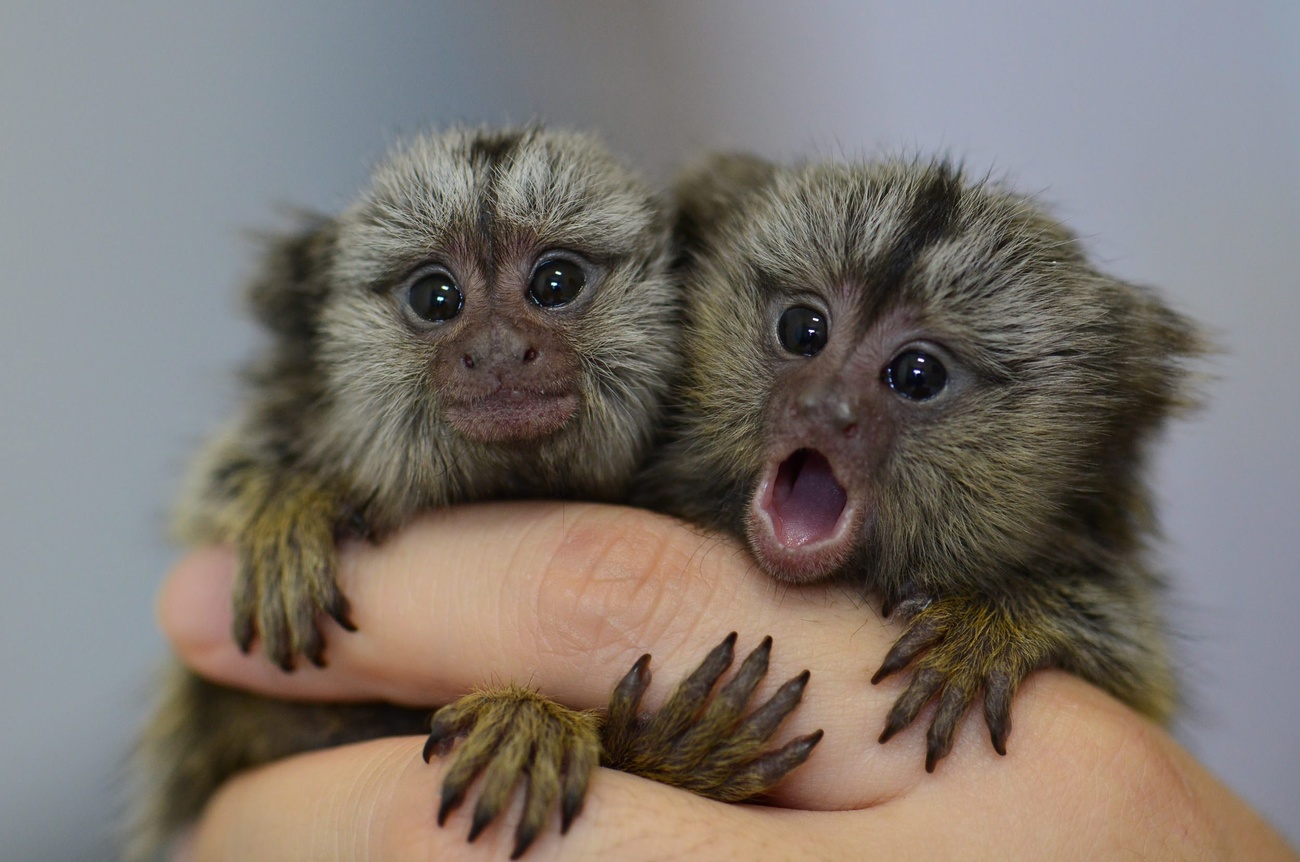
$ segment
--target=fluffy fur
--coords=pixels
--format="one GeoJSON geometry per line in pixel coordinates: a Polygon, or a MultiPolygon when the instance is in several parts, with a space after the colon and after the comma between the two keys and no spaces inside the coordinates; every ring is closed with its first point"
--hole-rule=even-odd
{"type": "MultiPolygon", "coordinates": [[[[409,140],[376,169],[369,188],[339,216],[309,218],[299,232],[272,240],[249,293],[251,307],[270,338],[263,355],[247,374],[243,409],[231,428],[204,453],[180,510],[178,533],[187,544],[228,543],[239,549],[234,636],[245,650],[256,644],[287,671],[301,658],[324,663],[323,618],[351,627],[346,600],[335,582],[336,541],[345,536],[381,537],[426,509],[468,500],[529,496],[621,500],[658,427],[675,354],[677,290],[669,278],[670,218],[658,196],[585,135],[535,129],[461,130],[409,140]],[[419,317],[412,288],[431,272],[454,280],[464,301],[459,314],[439,322],[419,317]],[[546,305],[528,299],[531,280],[553,258],[580,272],[586,285],[571,301],[546,305]]],[[[279,702],[216,685],[177,668],[138,755],[147,796],[137,804],[130,859],[150,858],[181,825],[194,819],[221,782],[237,771],[297,752],[380,735],[428,730],[428,712],[378,704],[339,706],[279,702]]],[[[437,714],[429,753],[467,736],[452,758],[440,817],[461,801],[474,777],[491,763],[471,838],[500,812],[516,780],[528,787],[528,809],[516,832],[516,856],[528,848],[562,787],[565,826],[575,814],[601,745],[601,722],[514,687],[472,695],[437,714]]],[[[815,740],[793,747],[782,769],[767,769],[772,782],[806,756],[815,740]]],[[[691,738],[701,759],[735,726],[691,738]]],[[[759,755],[770,730],[731,769],[744,769],[759,755]]],[[[623,716],[620,746],[641,732],[623,716]]],[[[671,764],[655,776],[673,780],[671,764]]]]}
{"type": "Polygon", "coordinates": [[[927,768],[948,752],[959,719],[981,691],[994,746],[1004,752],[1015,686],[1035,667],[1056,666],[1078,674],[1161,722],[1169,718],[1178,699],[1157,602],[1162,581],[1148,559],[1154,524],[1145,476],[1146,452],[1167,419],[1191,402],[1187,365],[1204,347],[1196,327],[1147,290],[1097,271],[1072,234],[1029,199],[990,182],[971,180],[950,163],[913,161],[780,167],[748,156],[722,156],[680,182],[685,376],[679,391],[675,438],[647,474],[647,501],[693,521],[746,539],[764,569],[791,582],[835,577],[881,599],[887,613],[897,608],[909,625],[874,679],[913,666],[912,682],[887,720],[882,743],[937,699],[928,741],[927,768]],[[825,459],[846,502],[835,534],[807,547],[783,546],[764,520],[770,483],[799,470],[798,451],[825,459]],[[949,383],[936,397],[912,402],[890,390],[887,368],[900,351],[917,344],[943,360],[949,383]],[[816,356],[795,355],[781,345],[778,322],[785,308],[810,305],[829,320],[829,341],[816,356]]]}

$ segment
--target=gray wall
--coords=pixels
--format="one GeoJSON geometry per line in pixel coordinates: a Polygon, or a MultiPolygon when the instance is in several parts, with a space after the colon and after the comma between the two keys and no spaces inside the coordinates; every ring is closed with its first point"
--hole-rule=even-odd
{"type": "Polygon", "coordinates": [[[1218,774],[1300,841],[1300,679],[1294,609],[1300,606],[1300,389],[1290,375],[1300,364],[1300,242],[1300,7],[1288,0],[1256,4],[1089,4],[1086,14],[1008,0],[973,11],[924,2],[787,4],[714,0],[710,3],[411,4],[411,10],[322,4],[131,5],[6,3],[0,14],[0,501],[0,545],[7,553],[0,618],[0,827],[6,859],[105,859],[118,768],[163,643],[152,627],[152,590],[175,553],[162,542],[164,513],[185,458],[231,403],[230,370],[256,341],[232,301],[249,259],[241,227],[274,225],[276,203],[338,207],[395,134],[451,121],[547,119],[601,128],[611,143],[658,176],[705,146],[744,147],[778,157],[944,149],[1040,192],[1117,274],[1164,286],[1177,305],[1216,326],[1227,353],[1215,362],[1211,407],[1175,432],[1158,466],[1194,708],[1180,735],[1218,774]]]}

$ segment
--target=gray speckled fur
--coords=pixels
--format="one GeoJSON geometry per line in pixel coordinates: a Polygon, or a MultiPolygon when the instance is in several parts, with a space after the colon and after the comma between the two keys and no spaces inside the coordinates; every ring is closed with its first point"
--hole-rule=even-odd
{"type": "MultiPolygon", "coordinates": [[[[745,538],[748,506],[784,420],[774,411],[791,388],[836,379],[837,370],[781,349],[776,321],[783,308],[806,301],[830,308],[832,337],[866,346],[916,332],[952,358],[953,386],[932,404],[918,405],[887,397],[881,374],[890,354],[885,349],[847,396],[871,402],[859,420],[880,443],[880,450],[838,468],[873,508],[869,527],[833,575],[904,610],[912,624],[945,628],[950,646],[966,638],[967,656],[946,655],[942,636],[914,659],[933,685],[951,713],[985,687],[1009,698],[1020,678],[1035,666],[1056,665],[1079,674],[1160,721],[1168,719],[1178,699],[1158,603],[1162,580],[1149,559],[1155,528],[1145,476],[1146,452],[1169,417],[1192,401],[1187,364],[1205,349],[1199,330],[1148,290],[1107,275],[1091,265],[1076,238],[1030,199],[989,181],[972,181],[950,164],[912,160],[777,166],[749,156],[718,156],[680,181],[685,377],[678,393],[674,438],[646,474],[644,501],[710,527],[745,538]],[[1000,642],[973,633],[976,625],[993,625],[1000,642]],[[1007,676],[988,686],[990,672],[1007,676]]],[[[932,738],[932,760],[946,750],[932,738]]],[[[990,718],[995,738],[1007,731],[990,718]]]]}
{"type": "MultiPolygon", "coordinates": [[[[229,429],[204,452],[179,509],[177,533],[188,544],[226,542],[241,547],[241,565],[258,571],[236,601],[260,612],[278,603],[289,633],[279,638],[259,615],[267,649],[310,649],[319,610],[340,610],[318,595],[332,587],[333,538],[359,516],[365,530],[381,535],[430,507],[507,495],[622,500],[660,422],[662,401],[675,359],[675,288],[668,278],[670,218],[657,196],[588,135],[526,127],[506,130],[459,129],[407,140],[376,168],[370,186],[341,215],[306,218],[299,232],[272,240],[248,293],[251,308],[270,340],[248,373],[242,410],[229,429]],[[412,269],[433,260],[445,263],[465,282],[522,279],[541,253],[560,247],[590,260],[600,275],[579,312],[563,308],[546,323],[579,359],[580,407],[561,432],[541,441],[495,445],[465,439],[444,418],[435,366],[439,342],[404,319],[399,285],[412,269]],[[266,529],[267,513],[281,517],[288,531],[250,549],[249,536],[266,529]],[[281,496],[305,487],[316,508],[282,504],[281,496]]],[[[238,770],[311,748],[391,733],[428,731],[428,712],[381,705],[332,706],[278,702],[212,684],[176,667],[166,681],[163,701],[136,757],[145,793],[135,805],[128,859],[151,859],[179,826],[193,819],[220,783],[238,770]]]]}

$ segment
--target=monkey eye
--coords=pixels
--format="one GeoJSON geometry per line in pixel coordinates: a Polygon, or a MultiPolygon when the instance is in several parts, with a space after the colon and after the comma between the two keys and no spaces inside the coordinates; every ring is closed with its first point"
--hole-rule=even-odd
{"type": "Polygon", "coordinates": [[[804,306],[792,306],[783,312],[778,323],[778,337],[783,347],[789,352],[810,357],[819,353],[825,346],[828,340],[829,328],[826,316],[811,308],[804,306]]]}
{"type": "Polygon", "coordinates": [[[937,395],[946,385],[948,378],[947,370],[937,357],[918,349],[910,348],[898,354],[886,368],[882,376],[887,385],[902,397],[915,401],[927,400],[937,395]]]}
{"type": "Polygon", "coordinates": [[[412,310],[422,319],[432,322],[442,322],[455,318],[460,312],[464,303],[463,295],[449,274],[441,272],[434,272],[418,279],[410,287],[408,293],[408,302],[412,310]]]}
{"type": "Polygon", "coordinates": [[[552,308],[564,305],[575,299],[586,285],[586,274],[582,267],[571,261],[560,258],[552,258],[544,261],[534,270],[527,292],[534,302],[545,308],[552,308]]]}

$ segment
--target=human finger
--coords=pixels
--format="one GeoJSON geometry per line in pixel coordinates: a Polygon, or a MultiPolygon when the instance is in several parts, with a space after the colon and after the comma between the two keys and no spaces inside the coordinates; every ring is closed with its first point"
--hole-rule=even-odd
{"type": "MultiPolygon", "coordinates": [[[[512,821],[518,812],[489,826],[471,845],[466,839],[471,817],[467,809],[454,812],[441,829],[436,823],[441,764],[425,767],[418,756],[421,739],[396,737],[294,757],[236,777],[215,797],[189,839],[185,852],[186,862],[242,862],[247,859],[361,862],[368,860],[505,860],[513,849],[512,821]]],[[[782,859],[845,858],[831,853],[818,836],[827,830],[799,820],[797,812],[754,806],[730,806],[609,770],[598,771],[581,817],[561,836],[557,820],[534,841],[525,858],[531,862],[553,860],[723,859],[760,858],[780,847],[782,859]]]]}
{"type": "MultiPolygon", "coordinates": [[[[826,733],[809,760],[778,787],[774,799],[802,808],[854,808],[897,795],[922,778],[924,741],[911,727],[884,747],[875,742],[901,682],[870,685],[870,673],[898,633],[857,596],[836,585],[787,588],[762,575],[736,545],[641,510],[588,504],[514,503],[458,507],[428,515],[377,546],[353,545],[343,550],[340,574],[358,626],[357,633],[330,632],[327,670],[303,669],[288,675],[259,656],[241,654],[226,632],[234,556],[220,548],[199,552],[178,566],[159,600],[162,623],[187,662],[209,677],[276,696],[322,699],[376,699],[430,706],[449,702],[478,686],[508,682],[528,684],[571,708],[602,708],[619,678],[644,653],[652,654],[653,684],[642,705],[653,710],[729,631],[739,631],[737,653],[742,656],[769,634],[774,638],[769,672],[751,701],[758,704],[806,668],[813,674],[802,701],[772,741],[773,747],[820,729],[826,733]]],[[[978,722],[967,721],[936,779],[997,758],[978,722]]],[[[1039,688],[1055,689],[1054,674],[1027,682],[1016,701],[1017,731],[1010,748],[1020,758],[1033,751],[1039,688]]]]}

